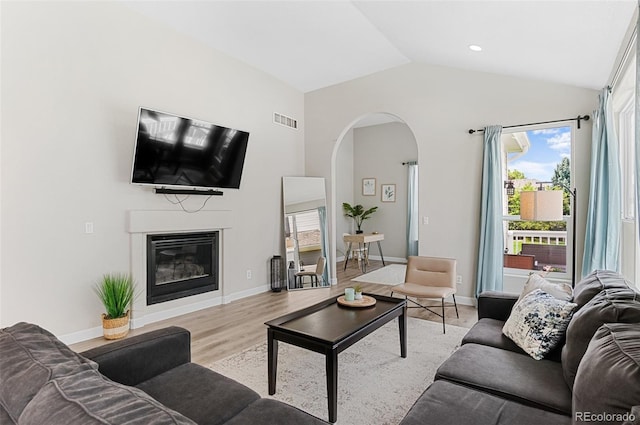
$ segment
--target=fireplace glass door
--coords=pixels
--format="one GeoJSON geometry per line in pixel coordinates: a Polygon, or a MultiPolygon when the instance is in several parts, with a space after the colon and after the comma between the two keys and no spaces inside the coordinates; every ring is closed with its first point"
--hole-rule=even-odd
{"type": "Polygon", "coordinates": [[[205,233],[195,233],[160,235],[148,235],[147,288],[147,301],[148,305],[211,291],[218,289],[218,232],[209,232],[205,233]]]}

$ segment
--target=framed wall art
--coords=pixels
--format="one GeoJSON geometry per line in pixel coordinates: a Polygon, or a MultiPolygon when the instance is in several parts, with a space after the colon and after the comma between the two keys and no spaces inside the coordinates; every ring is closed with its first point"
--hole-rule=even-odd
{"type": "Polygon", "coordinates": [[[374,178],[363,178],[362,181],[362,195],[365,196],[375,196],[376,194],[376,179],[374,178]]]}
{"type": "Polygon", "coordinates": [[[396,185],[394,184],[382,184],[381,187],[381,201],[384,202],[395,202],[396,200],[396,185]]]}

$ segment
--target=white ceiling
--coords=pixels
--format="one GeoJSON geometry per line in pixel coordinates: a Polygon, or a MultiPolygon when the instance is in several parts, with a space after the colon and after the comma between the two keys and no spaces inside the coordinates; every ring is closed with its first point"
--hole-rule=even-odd
{"type": "Polygon", "coordinates": [[[636,5],[636,0],[564,0],[542,1],[514,0],[490,1],[481,0],[311,1],[268,1],[141,1],[124,3],[138,11],[270,74],[304,92],[310,91],[411,62],[426,63],[537,79],[596,89],[606,85],[636,5]],[[473,52],[467,48],[471,43],[483,46],[483,52],[473,52]]]}

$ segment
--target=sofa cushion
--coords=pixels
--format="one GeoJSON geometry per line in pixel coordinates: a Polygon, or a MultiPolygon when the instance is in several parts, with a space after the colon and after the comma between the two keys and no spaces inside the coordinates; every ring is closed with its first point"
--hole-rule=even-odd
{"type": "Polygon", "coordinates": [[[581,412],[589,412],[595,415],[602,414],[619,415],[619,418],[612,418],[603,422],[622,422],[628,418],[623,418],[624,413],[628,415],[634,405],[640,401],[640,323],[627,324],[622,322],[602,325],[594,335],[580,364],[574,385],[573,398],[574,409],[576,413],[574,417],[574,424],[593,422],[577,414],[581,412]]]}
{"type": "Polygon", "coordinates": [[[7,425],[13,425],[17,423],[11,418],[6,410],[1,406],[0,407],[0,424],[7,425]]]}
{"type": "Polygon", "coordinates": [[[554,283],[547,280],[544,277],[537,273],[531,273],[525,284],[522,292],[518,300],[518,302],[528,294],[536,289],[540,289],[560,300],[567,301],[572,301],[573,295],[573,291],[570,285],[563,283],[554,283]]]}
{"type": "Polygon", "coordinates": [[[75,373],[86,368],[97,369],[97,364],[75,353],[49,332],[35,325],[22,322],[13,326],[0,330],[0,383],[0,404],[15,423],[25,407],[45,383],[51,379],[75,373]]]}
{"type": "Polygon", "coordinates": [[[568,384],[572,389],[578,367],[590,341],[597,329],[604,323],[640,323],[640,295],[630,288],[623,288],[611,288],[605,289],[593,297],[590,301],[574,314],[566,333],[566,343],[562,350],[562,361],[565,379],[568,384]]]}
{"type": "Polygon", "coordinates": [[[203,425],[214,425],[224,423],[260,397],[257,393],[245,386],[231,379],[196,364],[189,363],[177,367],[139,384],[137,388],[141,389],[163,404],[183,414],[197,423],[203,425]],[[206,402],[202,401],[206,394],[206,402]]]}
{"type": "Polygon", "coordinates": [[[462,345],[472,343],[489,346],[523,354],[525,353],[518,345],[502,333],[505,322],[503,321],[488,318],[484,318],[476,322],[463,338],[461,343],[462,345]]]}
{"type": "Polygon", "coordinates": [[[460,424],[491,425],[503,424],[508,425],[538,425],[542,424],[567,425],[571,424],[571,417],[527,406],[480,391],[442,380],[437,380],[419,398],[399,425],[456,425],[460,424]]]}
{"type": "MultiPolygon", "coordinates": [[[[509,338],[504,335],[502,331],[505,323],[504,321],[487,318],[483,318],[476,322],[463,338],[461,344],[472,343],[489,346],[527,355],[527,353],[519,347],[509,338]]],[[[562,340],[555,349],[551,350],[544,358],[547,359],[560,362],[562,343],[562,340]]]]}
{"type": "Polygon", "coordinates": [[[617,289],[631,288],[631,286],[622,275],[616,272],[607,270],[595,270],[585,277],[575,286],[573,302],[578,304],[578,309],[585,305],[596,295],[604,289],[610,289],[619,288],[617,289]]]}
{"type": "Polygon", "coordinates": [[[19,425],[63,424],[68,425],[118,424],[137,425],[153,424],[158,425],[193,425],[192,421],[158,402],[140,390],[111,381],[95,370],[91,369],[75,374],[57,378],[45,384],[31,402],[27,405],[19,419],[19,425]]]}
{"type": "Polygon", "coordinates": [[[328,423],[299,409],[276,400],[263,398],[255,401],[248,406],[237,415],[224,424],[226,425],[320,425],[328,423]]]}
{"type": "Polygon", "coordinates": [[[544,358],[549,352],[555,348],[562,339],[577,304],[560,300],[540,289],[536,289],[523,297],[514,307],[503,328],[503,333],[512,340],[527,353],[537,360],[544,358]]]}
{"type": "Polygon", "coordinates": [[[637,405],[632,408],[630,413],[631,413],[628,417],[623,423],[623,425],[640,425],[640,405],[637,405]]]}
{"type": "Polygon", "coordinates": [[[571,393],[563,378],[561,364],[548,360],[535,360],[529,356],[495,348],[476,344],[465,344],[453,353],[439,368],[436,373],[435,380],[443,379],[486,392],[527,405],[566,415],[571,415],[571,393]]]}

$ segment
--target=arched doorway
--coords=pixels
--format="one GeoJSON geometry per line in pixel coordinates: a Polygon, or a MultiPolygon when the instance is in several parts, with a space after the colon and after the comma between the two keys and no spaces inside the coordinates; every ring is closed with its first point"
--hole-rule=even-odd
{"type": "MultiPolygon", "coordinates": [[[[385,260],[396,261],[406,261],[407,244],[408,186],[408,171],[406,162],[418,160],[418,145],[413,131],[403,119],[391,113],[367,113],[353,120],[340,134],[336,141],[332,154],[331,163],[330,218],[332,235],[331,240],[331,251],[334,255],[332,265],[335,277],[336,263],[343,261],[345,248],[342,234],[354,232],[353,221],[343,215],[342,204],[346,201],[352,205],[360,204],[367,208],[377,205],[378,209],[362,226],[365,233],[377,232],[385,234],[383,245],[385,260]],[[393,196],[382,198],[382,188],[394,190],[393,196]]],[[[377,250],[372,250],[372,258],[377,258],[377,250]]]]}

